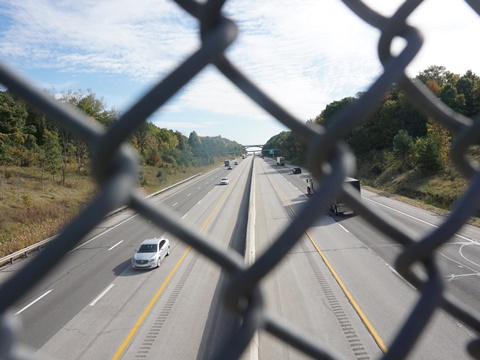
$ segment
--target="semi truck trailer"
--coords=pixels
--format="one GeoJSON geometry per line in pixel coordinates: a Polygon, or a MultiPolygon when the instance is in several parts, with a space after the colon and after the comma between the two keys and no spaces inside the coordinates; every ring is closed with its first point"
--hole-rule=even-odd
{"type": "MultiPolygon", "coordinates": [[[[347,212],[353,212],[353,210],[345,203],[339,200],[335,197],[331,202],[328,209],[336,215],[343,214],[347,212]]],[[[307,185],[307,194],[313,194],[318,188],[318,184],[317,179],[311,178],[306,179],[307,185]]],[[[360,194],[361,191],[360,180],[348,177],[345,179],[345,183],[347,183],[354,187],[360,194]]]]}

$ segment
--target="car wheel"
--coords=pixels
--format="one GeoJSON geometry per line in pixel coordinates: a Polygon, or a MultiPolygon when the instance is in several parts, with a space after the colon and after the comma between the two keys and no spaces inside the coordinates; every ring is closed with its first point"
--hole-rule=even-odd
{"type": "Polygon", "coordinates": [[[169,256],[170,254],[170,246],[168,246],[168,248],[166,256],[169,256]]]}
{"type": "Polygon", "coordinates": [[[309,195],[311,194],[311,190],[310,187],[307,187],[307,191],[309,195]]]}
{"type": "Polygon", "coordinates": [[[157,262],[157,267],[156,265],[157,268],[160,267],[161,262],[160,257],[157,262]]]}
{"type": "Polygon", "coordinates": [[[338,216],[338,211],[336,206],[334,206],[334,212],[335,216],[338,216]]]}

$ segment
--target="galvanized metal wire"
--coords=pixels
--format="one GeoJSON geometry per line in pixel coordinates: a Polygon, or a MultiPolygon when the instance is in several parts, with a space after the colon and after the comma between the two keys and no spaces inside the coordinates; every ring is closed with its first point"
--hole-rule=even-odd
{"type": "MultiPolygon", "coordinates": [[[[480,316],[446,291],[433,253],[454,235],[480,207],[480,171],[466,156],[468,146],[477,142],[480,134],[480,121],[461,116],[443,104],[419,83],[414,82],[406,76],[405,70],[422,47],[422,34],[406,22],[424,0],[407,0],[390,18],[380,15],[359,0],[342,0],[361,19],[381,32],[377,51],[384,70],[364,94],[325,128],[307,126],[271,98],[229,60],[225,51],[236,39],[237,25],[221,13],[225,1],[211,0],[204,3],[185,0],[177,0],[178,5],[199,21],[201,47],[167,76],[159,81],[108,130],[91,122],[83,115],[62,105],[38,90],[5,65],[0,62],[0,82],[70,132],[90,145],[93,153],[93,173],[101,188],[99,195],[65,229],[50,245],[0,288],[0,357],[8,359],[39,359],[15,341],[19,329],[9,312],[13,304],[43,277],[111,211],[121,206],[129,206],[223,268],[230,276],[224,301],[227,307],[242,319],[240,328],[217,352],[217,359],[238,358],[248,345],[257,329],[268,332],[308,355],[320,359],[333,359],[332,349],[298,333],[282,320],[271,316],[264,308],[259,283],[285,256],[314,221],[325,212],[333,196],[341,194],[358,214],[393,241],[401,245],[403,250],[396,260],[397,271],[419,290],[421,295],[383,358],[403,358],[410,352],[419,336],[426,328],[435,309],[442,308],[477,333],[480,329],[480,316]],[[221,249],[202,235],[194,232],[164,211],[149,204],[136,188],[138,174],[136,155],[126,143],[129,135],[204,68],[212,63],[222,74],[262,108],[309,143],[308,165],[315,177],[322,179],[319,190],[268,250],[250,266],[245,265],[238,252],[221,249]],[[354,171],[354,157],[342,139],[377,109],[384,93],[395,83],[399,85],[416,108],[454,133],[456,138],[451,150],[451,159],[459,171],[470,180],[470,185],[444,222],[432,232],[420,239],[413,239],[357,198],[357,194],[348,186],[343,186],[343,179],[354,171]],[[394,37],[403,37],[407,46],[395,56],[389,51],[394,37]],[[420,276],[411,269],[418,263],[426,270],[420,276]]],[[[468,345],[469,354],[480,360],[480,339],[468,345]]],[[[480,2],[468,0],[473,12],[480,13],[480,2]]]]}

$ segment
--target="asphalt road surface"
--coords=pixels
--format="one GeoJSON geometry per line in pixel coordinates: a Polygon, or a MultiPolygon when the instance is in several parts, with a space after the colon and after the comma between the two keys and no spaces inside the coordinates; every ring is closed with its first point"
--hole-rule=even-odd
{"type": "MultiPolygon", "coordinates": [[[[53,272],[17,303],[13,311],[23,322],[21,341],[49,359],[203,359],[212,356],[222,342],[238,325],[238,320],[224,308],[222,297],[226,276],[217,265],[139,215],[127,210],[106,220],[58,265],[53,272]],[[143,271],[132,269],[129,263],[134,251],[145,238],[167,236],[171,243],[171,252],[158,269],[143,271]]],[[[330,350],[340,359],[378,359],[391,342],[419,294],[393,270],[392,264],[400,248],[355,215],[335,216],[325,213],[305,234],[279,265],[262,281],[261,287],[268,311],[330,350]]],[[[255,219],[254,239],[255,259],[259,258],[296,216],[307,201],[305,174],[294,175],[290,166],[277,166],[273,160],[256,158],[248,157],[230,170],[221,167],[152,198],[153,203],[175,214],[187,226],[221,247],[244,253],[251,183],[254,177],[255,219]],[[229,177],[230,185],[219,185],[219,179],[229,177]]],[[[476,228],[467,226],[438,253],[442,272],[448,282],[448,290],[478,311],[478,241],[480,234],[476,228]]],[[[422,336],[410,357],[414,359],[468,359],[464,345],[475,336],[471,331],[441,311],[437,311],[427,333],[422,336]]],[[[432,230],[443,219],[426,211],[362,190],[363,200],[394,219],[400,227],[418,236],[432,230]]],[[[257,347],[243,358],[276,359],[304,359],[305,355],[264,331],[259,331],[257,347]]],[[[3,268],[0,272],[0,281],[4,281],[27,263],[28,259],[3,268]]]]}

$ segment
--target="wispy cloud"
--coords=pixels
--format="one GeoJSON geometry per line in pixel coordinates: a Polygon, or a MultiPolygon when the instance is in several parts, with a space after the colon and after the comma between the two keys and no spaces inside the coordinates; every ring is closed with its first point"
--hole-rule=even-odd
{"type": "MultiPolygon", "coordinates": [[[[82,74],[101,75],[123,76],[131,83],[147,86],[162,78],[200,46],[197,22],[172,1],[150,0],[135,2],[128,0],[84,0],[56,2],[51,0],[4,0],[0,5],[0,58],[27,72],[43,70],[74,76],[80,87],[82,74]]],[[[353,13],[339,0],[233,0],[227,2],[225,13],[239,25],[239,38],[227,51],[227,57],[253,81],[301,121],[314,118],[331,102],[367,89],[383,70],[376,54],[380,32],[366,23],[353,13]]],[[[431,1],[426,0],[408,21],[422,30],[426,40],[421,52],[409,66],[407,72],[412,76],[432,65],[443,65],[452,72],[462,73],[470,69],[480,75],[479,48],[467,40],[480,34],[480,18],[462,1],[445,0],[431,1]]],[[[210,113],[212,118],[250,119],[257,123],[268,123],[273,119],[225,79],[213,66],[209,66],[174,97],[160,112],[172,118],[185,119],[171,122],[177,127],[195,126],[204,129],[220,129],[217,125],[184,120],[196,113],[210,113]]],[[[386,16],[391,16],[404,0],[367,0],[366,3],[386,16]]],[[[133,99],[136,95],[129,87],[122,92],[124,99],[133,99]]],[[[117,88],[110,97],[117,100],[120,96],[117,88]]],[[[64,79],[60,83],[68,83],[72,80],[64,79]]],[[[99,94],[108,98],[110,94],[99,94]]]]}
{"type": "Polygon", "coordinates": [[[6,13],[12,20],[13,26],[3,29],[0,53],[9,60],[20,62],[24,68],[42,67],[72,70],[78,72],[103,71],[120,73],[139,78],[150,79],[174,65],[190,49],[197,43],[193,26],[194,22],[177,21],[181,16],[179,8],[171,2],[142,1],[141,5],[130,1],[83,1],[59,3],[47,0],[26,0],[21,2],[11,1],[7,7],[6,13]]]}

